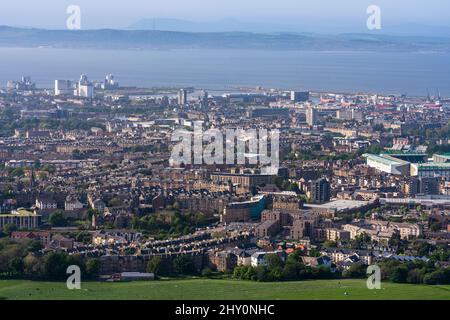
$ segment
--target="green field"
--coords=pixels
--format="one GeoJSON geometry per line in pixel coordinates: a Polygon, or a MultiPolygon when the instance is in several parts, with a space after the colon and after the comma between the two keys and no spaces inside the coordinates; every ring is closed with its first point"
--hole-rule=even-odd
{"type": "Polygon", "coordinates": [[[296,282],[265,283],[231,280],[214,280],[195,279],[191,280],[175,280],[140,282],[116,283],[83,282],[81,290],[68,290],[64,283],[38,282],[15,280],[0,280],[0,299],[48,299],[53,300],[66,299],[85,300],[83,299],[96,300],[124,299],[139,300],[145,299],[150,300],[165,299],[169,300],[198,299],[215,300],[246,299],[250,300],[279,299],[337,300],[374,299],[401,299],[414,300],[431,299],[450,300],[450,286],[436,286],[383,283],[381,290],[367,290],[364,280],[320,280],[296,282]]]}

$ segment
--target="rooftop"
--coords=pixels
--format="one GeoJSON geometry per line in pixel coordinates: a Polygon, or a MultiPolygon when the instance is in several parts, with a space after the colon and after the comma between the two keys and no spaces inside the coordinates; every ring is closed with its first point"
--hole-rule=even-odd
{"type": "Polygon", "coordinates": [[[316,204],[307,204],[306,203],[305,208],[312,208],[310,209],[319,208],[332,210],[336,210],[337,212],[347,210],[355,209],[363,207],[369,204],[370,203],[366,201],[348,200],[336,200],[327,203],[318,205],[316,204]]]}

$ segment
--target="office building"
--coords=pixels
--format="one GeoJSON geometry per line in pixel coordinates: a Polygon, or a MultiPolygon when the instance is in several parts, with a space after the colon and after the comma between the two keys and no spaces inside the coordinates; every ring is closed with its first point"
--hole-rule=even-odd
{"type": "Polygon", "coordinates": [[[180,89],[178,93],[178,103],[179,105],[183,105],[187,104],[187,91],[184,89],[180,89]]]}
{"type": "Polygon", "coordinates": [[[203,91],[201,96],[200,99],[201,107],[203,108],[207,108],[208,106],[208,92],[204,91],[203,91]]]}
{"type": "Polygon", "coordinates": [[[313,106],[309,106],[306,112],[306,121],[309,126],[313,126],[317,124],[318,120],[318,116],[317,111],[313,106]]]}
{"type": "Polygon", "coordinates": [[[304,102],[309,100],[310,94],[308,91],[291,91],[291,101],[294,102],[304,102]]]}
{"type": "Polygon", "coordinates": [[[358,121],[362,121],[363,119],[363,115],[361,111],[354,109],[341,109],[336,112],[337,119],[347,121],[353,120],[358,121]]]}
{"type": "Polygon", "coordinates": [[[407,185],[407,193],[411,195],[421,194],[428,195],[435,195],[439,194],[439,179],[437,178],[425,177],[421,177],[417,178],[411,178],[407,185]]]}
{"type": "Polygon", "coordinates": [[[71,81],[69,80],[55,80],[55,96],[66,95],[72,95],[74,91],[73,85],[71,81]]]}
{"type": "Polygon", "coordinates": [[[329,201],[331,197],[331,187],[329,182],[324,178],[319,179],[311,182],[310,189],[310,196],[313,203],[317,203],[319,204],[324,203],[329,201]]]}

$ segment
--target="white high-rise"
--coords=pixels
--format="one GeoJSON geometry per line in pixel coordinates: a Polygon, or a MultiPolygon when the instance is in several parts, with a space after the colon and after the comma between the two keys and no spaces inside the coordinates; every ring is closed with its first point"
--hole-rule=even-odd
{"type": "Polygon", "coordinates": [[[77,95],[80,97],[88,98],[90,99],[94,98],[95,93],[93,84],[89,81],[87,75],[84,74],[80,76],[80,79],[78,83],[77,91],[77,95]]]}
{"type": "Polygon", "coordinates": [[[309,126],[313,126],[317,124],[318,117],[317,112],[317,111],[314,107],[310,105],[307,110],[306,113],[306,121],[309,126]]]}
{"type": "Polygon", "coordinates": [[[55,80],[55,96],[64,95],[72,95],[73,93],[73,86],[71,81],[69,80],[55,80]]]}
{"type": "Polygon", "coordinates": [[[178,104],[181,105],[185,105],[187,102],[187,91],[184,89],[180,89],[178,93],[178,104]]]}

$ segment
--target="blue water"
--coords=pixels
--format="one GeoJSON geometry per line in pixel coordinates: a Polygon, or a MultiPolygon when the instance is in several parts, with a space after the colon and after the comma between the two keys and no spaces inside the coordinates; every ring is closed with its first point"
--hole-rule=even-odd
{"type": "Polygon", "coordinates": [[[20,78],[21,75],[29,75],[41,87],[52,87],[55,79],[77,79],[81,73],[87,73],[91,80],[102,80],[107,73],[113,73],[121,85],[145,87],[158,86],[190,86],[209,89],[223,89],[242,86],[294,89],[306,89],[315,91],[364,92],[392,94],[426,95],[428,88],[433,95],[438,87],[442,95],[450,96],[450,53],[384,53],[362,52],[317,52],[283,51],[227,50],[175,50],[171,51],[93,50],[84,50],[41,48],[0,48],[0,84],[5,87],[7,80],[20,78]]]}

